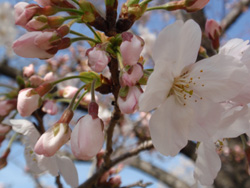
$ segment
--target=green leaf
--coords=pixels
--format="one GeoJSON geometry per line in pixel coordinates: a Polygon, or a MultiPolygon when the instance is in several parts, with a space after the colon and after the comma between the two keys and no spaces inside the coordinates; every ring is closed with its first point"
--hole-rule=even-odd
{"type": "Polygon", "coordinates": [[[92,71],[87,71],[89,72],[82,72],[81,71],[80,76],[84,77],[79,79],[86,84],[90,84],[90,86],[92,82],[94,82],[92,81],[96,79],[95,88],[97,88],[101,86],[101,80],[100,75],[92,71]]]}

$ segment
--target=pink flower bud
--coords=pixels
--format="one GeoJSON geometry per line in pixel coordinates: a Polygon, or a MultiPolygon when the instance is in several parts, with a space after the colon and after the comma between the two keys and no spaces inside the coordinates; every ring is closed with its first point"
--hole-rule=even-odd
{"type": "Polygon", "coordinates": [[[31,88],[28,88],[21,90],[18,95],[17,102],[17,109],[20,115],[24,117],[29,116],[37,109],[39,108],[40,104],[41,97],[39,95],[35,90],[36,89],[31,88]]]}
{"type": "Polygon", "coordinates": [[[101,119],[97,118],[93,119],[91,115],[87,115],[79,119],[77,124],[73,130],[72,132],[71,139],[71,148],[74,155],[76,157],[83,160],[89,160],[96,155],[101,149],[103,145],[104,141],[103,123],[101,119]]]}
{"type": "Polygon", "coordinates": [[[61,147],[62,146],[67,142],[70,138],[71,131],[67,123],[56,123],[55,125],[48,130],[43,134],[42,135],[37,142],[34,148],[34,150],[37,154],[47,156],[45,157],[50,157],[54,155],[61,147]]]}
{"type": "Polygon", "coordinates": [[[206,21],[205,30],[206,35],[209,37],[212,42],[213,47],[214,49],[218,49],[220,44],[219,42],[219,38],[221,34],[222,30],[221,26],[214,20],[212,19],[206,21]]]}
{"type": "Polygon", "coordinates": [[[205,7],[205,5],[210,1],[208,0],[186,0],[185,2],[186,6],[185,8],[187,12],[192,12],[200,10],[205,7]]]}
{"type": "Polygon", "coordinates": [[[34,32],[29,32],[25,34],[18,39],[14,42],[12,47],[15,53],[20,56],[28,58],[38,58],[45,59],[50,58],[54,56],[54,54],[49,53],[46,51],[52,48],[49,41],[51,38],[53,33],[51,32],[42,32],[36,31],[34,32]]]}
{"type": "Polygon", "coordinates": [[[47,73],[44,77],[44,81],[49,83],[53,82],[57,79],[56,75],[52,72],[47,73]]]}
{"type": "Polygon", "coordinates": [[[73,86],[66,86],[62,91],[61,89],[62,95],[64,98],[72,99],[77,92],[78,90],[78,88],[73,86]]]}
{"type": "Polygon", "coordinates": [[[101,49],[101,46],[97,46],[99,45],[96,46],[92,48],[87,50],[86,53],[86,54],[88,58],[88,64],[93,71],[98,72],[102,72],[106,67],[110,60],[108,53],[101,49]]]}
{"type": "Polygon", "coordinates": [[[141,64],[137,63],[138,64],[133,65],[128,71],[123,73],[120,79],[121,83],[121,85],[122,87],[127,86],[134,86],[140,79],[143,75],[143,68],[141,64]]]}
{"type": "Polygon", "coordinates": [[[122,113],[129,114],[134,113],[134,112],[138,107],[138,103],[139,97],[142,93],[142,91],[136,86],[132,86],[134,87],[130,87],[127,96],[124,98],[123,98],[119,96],[118,99],[118,104],[120,109],[122,113]]]}
{"type": "Polygon", "coordinates": [[[71,8],[75,8],[71,3],[66,0],[35,0],[36,2],[42,6],[45,6],[43,7],[47,6],[52,5],[50,6],[55,6],[55,5],[60,7],[71,8]]]}
{"type": "Polygon", "coordinates": [[[0,116],[4,116],[8,115],[11,111],[15,109],[17,105],[17,101],[16,99],[12,99],[10,100],[1,100],[0,103],[0,116]]]}
{"type": "Polygon", "coordinates": [[[58,110],[57,106],[55,102],[51,100],[49,100],[45,102],[42,108],[42,111],[51,115],[53,115],[57,114],[58,110]]]}
{"type": "Polygon", "coordinates": [[[0,169],[4,168],[7,164],[7,159],[9,155],[10,151],[10,148],[7,148],[3,154],[0,158],[0,169]]]}
{"type": "Polygon", "coordinates": [[[42,15],[41,16],[37,16],[32,18],[25,26],[25,28],[29,31],[38,31],[43,30],[47,28],[48,28],[48,20],[46,16],[42,15]]]}
{"type": "Polygon", "coordinates": [[[133,34],[128,32],[124,32],[123,34],[122,32],[122,37],[123,41],[121,44],[120,48],[124,66],[129,65],[131,66],[136,64],[138,61],[140,57],[140,55],[143,49],[144,45],[144,40],[138,36],[134,35],[133,34]]]}
{"type": "Polygon", "coordinates": [[[16,25],[19,25],[25,28],[25,26],[28,22],[35,14],[40,8],[38,5],[34,4],[29,4],[25,2],[19,2],[14,6],[15,10],[15,21],[16,25]]]}
{"type": "Polygon", "coordinates": [[[29,64],[29,66],[25,66],[23,69],[23,75],[24,77],[28,77],[28,78],[32,76],[34,73],[34,65],[33,64],[29,64]]]}
{"type": "Polygon", "coordinates": [[[29,78],[29,79],[32,86],[37,87],[44,82],[44,79],[37,75],[34,75],[29,78]]]}

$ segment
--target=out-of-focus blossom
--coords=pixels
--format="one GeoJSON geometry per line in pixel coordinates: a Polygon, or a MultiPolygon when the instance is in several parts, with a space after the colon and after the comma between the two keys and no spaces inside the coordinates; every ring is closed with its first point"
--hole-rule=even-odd
{"type": "Polygon", "coordinates": [[[140,55],[142,51],[144,46],[144,42],[143,39],[138,36],[131,34],[133,33],[128,32],[124,32],[123,34],[122,32],[122,37],[123,41],[121,44],[120,49],[123,60],[123,62],[124,66],[129,65],[131,66],[136,64],[138,61],[140,57],[140,55]]]}
{"type": "Polygon", "coordinates": [[[102,72],[106,67],[110,60],[110,58],[107,52],[101,48],[102,47],[98,45],[94,47],[89,49],[86,51],[86,55],[88,58],[88,64],[93,71],[98,72],[102,72]]]}
{"type": "Polygon", "coordinates": [[[66,86],[66,87],[60,90],[59,91],[59,95],[63,96],[64,98],[68,98],[69,99],[73,98],[76,93],[77,93],[78,89],[77,87],[71,86],[66,86]]]}
{"type": "Polygon", "coordinates": [[[29,66],[25,66],[23,69],[23,75],[24,77],[28,77],[28,78],[32,76],[34,73],[34,64],[29,64],[29,66]]]}
{"type": "Polygon", "coordinates": [[[32,86],[37,87],[44,82],[43,78],[37,75],[34,75],[30,77],[29,80],[32,86]]]}
{"type": "Polygon", "coordinates": [[[30,169],[32,173],[36,174],[40,174],[46,172],[50,173],[53,176],[58,176],[58,173],[60,173],[66,182],[68,184],[72,187],[77,187],[78,185],[78,176],[76,168],[73,162],[68,158],[69,157],[56,155],[51,157],[46,157],[42,155],[39,155],[34,152],[34,147],[36,143],[39,138],[40,134],[35,127],[32,122],[22,119],[16,120],[12,119],[5,123],[12,126],[14,131],[15,131],[23,135],[24,135],[25,141],[25,156],[28,168],[30,169]]]}
{"type": "Polygon", "coordinates": [[[54,82],[57,78],[57,76],[52,72],[47,73],[44,77],[44,82],[54,82]]]}
{"type": "Polygon", "coordinates": [[[10,99],[8,100],[0,100],[0,116],[5,116],[9,114],[10,112],[11,111],[15,109],[17,105],[17,100],[15,99],[10,99]]]}
{"type": "Polygon", "coordinates": [[[122,113],[129,114],[134,113],[137,108],[138,110],[138,104],[139,98],[142,93],[141,89],[136,86],[131,86],[133,87],[129,87],[129,90],[126,97],[118,97],[118,104],[120,109],[122,113]]]}
{"type": "Polygon", "coordinates": [[[0,45],[4,45],[2,46],[6,47],[7,53],[7,55],[11,55],[11,45],[14,40],[16,35],[15,20],[14,15],[14,11],[10,3],[6,2],[0,4],[0,21],[1,25],[0,30],[0,45]]]}
{"type": "Polygon", "coordinates": [[[47,113],[51,115],[53,115],[57,114],[58,110],[58,108],[55,102],[51,100],[49,100],[45,102],[42,108],[42,112],[43,110],[46,114],[47,113]]]}

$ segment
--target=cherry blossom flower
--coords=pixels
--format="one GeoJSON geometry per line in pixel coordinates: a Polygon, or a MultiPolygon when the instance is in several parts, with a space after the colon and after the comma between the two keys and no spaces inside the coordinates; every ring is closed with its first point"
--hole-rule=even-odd
{"type": "Polygon", "coordinates": [[[150,132],[155,148],[163,154],[174,156],[186,145],[188,140],[192,140],[201,141],[207,139],[213,135],[215,130],[214,126],[212,126],[215,122],[220,120],[223,109],[218,103],[236,96],[246,82],[248,70],[240,61],[233,57],[220,54],[200,61],[195,63],[200,46],[201,40],[201,31],[198,25],[192,19],[185,23],[178,21],[164,29],[159,35],[155,43],[153,54],[153,59],[155,63],[155,67],[153,72],[149,78],[145,92],[141,97],[139,101],[139,110],[145,112],[156,109],[151,118],[149,124],[150,132]]]}
{"type": "Polygon", "coordinates": [[[11,111],[15,109],[17,105],[17,100],[15,99],[11,99],[7,100],[0,100],[0,116],[4,116],[8,115],[11,111]]]}
{"type": "Polygon", "coordinates": [[[208,185],[206,186],[212,185],[215,178],[221,167],[221,161],[219,156],[216,151],[221,149],[223,145],[224,138],[233,138],[238,136],[244,133],[249,132],[249,110],[247,106],[242,108],[236,107],[238,108],[232,108],[228,110],[223,114],[223,118],[218,124],[217,130],[215,134],[208,140],[200,143],[198,147],[197,154],[197,159],[195,165],[194,176],[197,182],[203,185],[208,185]]]}
{"type": "Polygon", "coordinates": [[[20,119],[16,120],[12,119],[7,122],[4,123],[11,125],[14,131],[15,131],[23,135],[24,135],[25,141],[25,156],[28,168],[30,169],[32,173],[36,174],[40,174],[46,172],[50,173],[53,176],[58,176],[58,173],[62,175],[62,176],[66,182],[68,184],[72,187],[77,187],[78,185],[78,176],[76,168],[73,162],[68,158],[69,157],[56,155],[51,157],[46,157],[42,155],[39,155],[34,152],[34,147],[37,141],[40,136],[40,134],[35,127],[32,122],[28,121],[29,120],[20,119]]]}

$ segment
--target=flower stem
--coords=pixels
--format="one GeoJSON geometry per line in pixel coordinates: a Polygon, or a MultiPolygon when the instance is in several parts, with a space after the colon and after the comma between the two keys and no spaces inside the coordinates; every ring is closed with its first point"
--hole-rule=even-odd
{"type": "Polygon", "coordinates": [[[14,136],[13,134],[8,144],[7,148],[9,148],[10,149],[13,142],[16,138],[18,134],[19,133],[15,133],[14,136]]]}
{"type": "Polygon", "coordinates": [[[76,13],[81,15],[85,14],[81,11],[76,9],[66,8],[61,8],[61,7],[57,9],[60,13],[61,12],[63,11],[76,13]]]}
{"type": "Polygon", "coordinates": [[[95,31],[90,25],[86,23],[87,27],[92,31],[95,36],[99,41],[100,44],[101,40],[101,39],[95,31]]]}
{"type": "Polygon", "coordinates": [[[70,103],[68,108],[72,110],[73,110],[73,106],[78,95],[81,91],[83,89],[87,86],[85,85],[84,85],[80,87],[72,99],[70,103]]]}
{"type": "Polygon", "coordinates": [[[185,8],[184,1],[172,1],[174,2],[169,2],[163,5],[152,7],[147,8],[146,11],[159,10],[164,10],[171,11],[179,9],[183,9],[185,8]]]}
{"type": "Polygon", "coordinates": [[[88,37],[78,37],[74,38],[71,38],[71,43],[83,40],[86,40],[91,41],[95,43],[100,43],[100,42],[88,37]]]}
{"type": "Polygon", "coordinates": [[[94,79],[91,85],[91,102],[96,102],[95,99],[95,87],[96,79],[94,79]]]}
{"type": "Polygon", "coordinates": [[[71,0],[74,2],[78,5],[79,5],[79,2],[76,0],[71,0]]]}
{"type": "Polygon", "coordinates": [[[80,33],[73,30],[70,30],[70,33],[73,34],[83,37],[88,37],[80,33]]]}
{"type": "Polygon", "coordinates": [[[84,76],[76,75],[78,76],[72,76],[63,78],[58,80],[51,83],[53,85],[55,85],[61,82],[72,79],[81,78],[87,78],[84,76]]]}
{"type": "Polygon", "coordinates": [[[119,66],[119,67],[121,71],[124,67],[122,58],[119,46],[118,49],[116,53],[119,66]]]}
{"type": "Polygon", "coordinates": [[[76,103],[73,109],[73,111],[76,110],[80,103],[80,102],[85,95],[90,91],[88,90],[86,90],[80,97],[76,103]]]}
{"type": "Polygon", "coordinates": [[[142,6],[149,3],[150,2],[154,0],[144,0],[138,4],[141,6],[142,6]]]}

